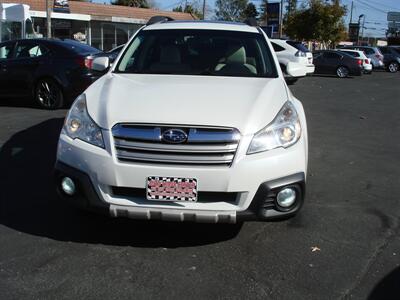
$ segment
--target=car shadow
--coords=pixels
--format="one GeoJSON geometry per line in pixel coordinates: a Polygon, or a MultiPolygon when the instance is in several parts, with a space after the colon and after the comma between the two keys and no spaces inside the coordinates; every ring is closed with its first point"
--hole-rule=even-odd
{"type": "Polygon", "coordinates": [[[54,188],[52,175],[55,161],[58,136],[63,123],[62,118],[48,120],[13,135],[0,149],[0,224],[21,232],[62,241],[116,245],[126,245],[138,247],[161,247],[170,248],[194,246],[220,242],[234,238],[240,231],[242,225],[218,224],[209,224],[137,221],[128,219],[114,219],[109,217],[96,215],[80,211],[67,205],[61,201],[54,188]]]}
{"type": "Polygon", "coordinates": [[[309,76],[314,77],[328,78],[337,79],[354,79],[356,77],[361,77],[359,76],[349,76],[345,78],[339,78],[339,77],[335,75],[323,74],[315,74],[315,73],[309,76]]]}
{"type": "Polygon", "coordinates": [[[33,99],[23,98],[0,98],[0,107],[18,107],[31,108],[35,108],[39,109],[39,107],[35,104],[33,99]]]}
{"type": "Polygon", "coordinates": [[[372,291],[369,295],[367,299],[370,300],[379,300],[383,299],[388,300],[392,300],[399,299],[400,291],[400,267],[398,267],[387,275],[380,281],[375,286],[372,291]]]}

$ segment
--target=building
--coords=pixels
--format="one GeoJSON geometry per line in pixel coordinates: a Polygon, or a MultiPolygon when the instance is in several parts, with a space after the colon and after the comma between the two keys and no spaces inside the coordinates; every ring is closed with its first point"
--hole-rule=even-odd
{"type": "MultiPolygon", "coordinates": [[[[153,16],[158,15],[168,16],[177,20],[192,20],[196,18],[191,14],[151,9],[146,9],[122,6],[100,4],[87,2],[73,1],[69,1],[69,12],[51,12],[51,23],[52,37],[74,39],[88,44],[105,51],[125,43],[135,32],[153,16]]],[[[46,0],[0,0],[3,3],[12,3],[25,4],[30,7],[30,14],[32,23],[25,26],[27,36],[46,36],[46,0]]],[[[3,37],[15,38],[16,34],[12,34],[15,27],[19,28],[18,24],[15,24],[11,27],[10,34],[2,33],[3,37]]],[[[49,2],[53,6],[53,1],[49,2]]]]}

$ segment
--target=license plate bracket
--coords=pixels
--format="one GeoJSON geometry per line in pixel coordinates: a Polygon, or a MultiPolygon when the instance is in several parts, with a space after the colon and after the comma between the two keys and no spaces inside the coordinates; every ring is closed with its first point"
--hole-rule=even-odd
{"type": "Polygon", "coordinates": [[[156,201],[186,202],[197,202],[197,179],[193,178],[168,177],[156,176],[149,176],[146,180],[146,194],[147,200],[156,201]]]}

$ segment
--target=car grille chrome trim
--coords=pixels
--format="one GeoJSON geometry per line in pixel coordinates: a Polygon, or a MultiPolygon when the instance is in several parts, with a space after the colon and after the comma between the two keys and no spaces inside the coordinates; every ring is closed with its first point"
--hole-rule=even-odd
{"type": "Polygon", "coordinates": [[[238,130],[231,128],[205,127],[197,127],[166,125],[128,124],[118,124],[113,127],[112,132],[117,159],[123,162],[154,163],[166,164],[201,165],[219,165],[230,166],[232,163],[239,144],[240,134],[238,130]],[[188,138],[184,143],[177,144],[167,143],[162,140],[162,133],[170,128],[183,130],[187,132],[188,138]]]}

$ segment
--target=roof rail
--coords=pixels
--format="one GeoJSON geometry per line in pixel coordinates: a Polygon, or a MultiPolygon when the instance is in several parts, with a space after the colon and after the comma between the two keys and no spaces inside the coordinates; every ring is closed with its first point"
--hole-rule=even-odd
{"type": "Polygon", "coordinates": [[[254,18],[247,18],[244,22],[244,24],[246,24],[250,26],[257,27],[258,25],[257,20],[254,18]]]}
{"type": "Polygon", "coordinates": [[[161,23],[170,21],[174,21],[174,19],[170,17],[166,16],[154,16],[150,18],[146,24],[147,25],[151,25],[157,23],[161,23]]]}

